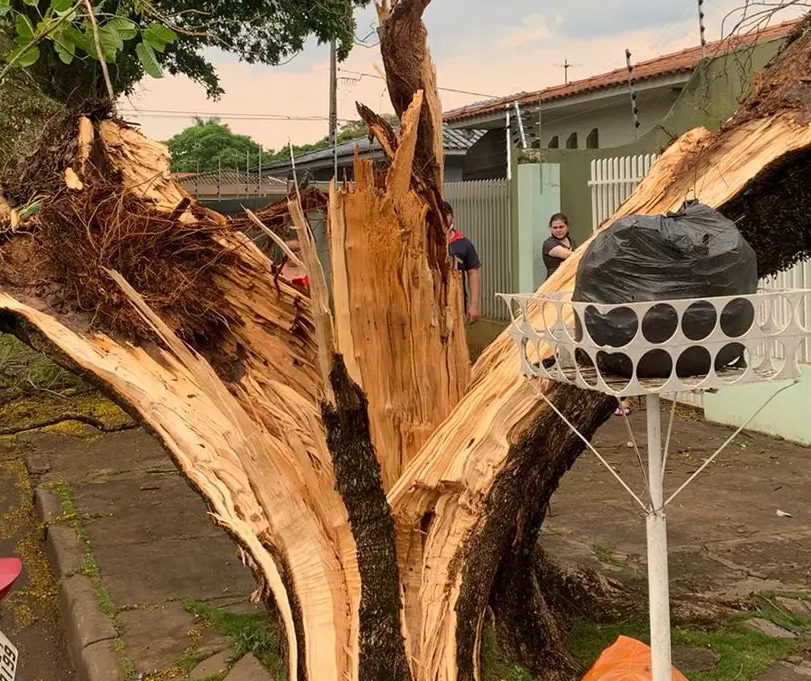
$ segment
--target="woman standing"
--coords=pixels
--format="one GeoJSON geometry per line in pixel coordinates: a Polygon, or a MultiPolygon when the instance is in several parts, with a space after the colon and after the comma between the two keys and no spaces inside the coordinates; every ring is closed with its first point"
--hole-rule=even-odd
{"type": "MultiPolygon", "coordinates": [[[[562,213],[556,213],[550,219],[550,228],[551,236],[543,242],[542,251],[543,260],[547,271],[547,279],[557,270],[562,262],[570,257],[578,246],[570,234],[568,218],[562,213]]],[[[630,414],[631,408],[627,399],[621,399],[614,414],[620,416],[630,414]]]]}
{"type": "Polygon", "coordinates": [[[551,236],[542,244],[542,253],[543,261],[547,271],[547,279],[557,270],[562,262],[572,255],[577,245],[570,235],[568,218],[562,213],[556,213],[550,219],[550,228],[551,236]]]}

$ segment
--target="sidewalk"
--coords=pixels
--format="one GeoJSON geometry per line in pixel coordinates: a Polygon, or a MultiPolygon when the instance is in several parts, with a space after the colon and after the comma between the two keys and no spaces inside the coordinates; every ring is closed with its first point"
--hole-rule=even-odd
{"type": "Polygon", "coordinates": [[[95,429],[70,422],[71,436],[57,432],[34,432],[23,435],[28,447],[26,462],[34,483],[37,513],[47,526],[46,549],[60,584],[60,598],[69,650],[80,681],[155,681],[178,678],[237,681],[267,681],[273,678],[252,653],[280,667],[273,651],[275,641],[263,609],[247,602],[255,581],[238,559],[235,544],[208,519],[204,502],[183,479],[156,440],[139,428],[101,435],[95,429]]]}
{"type": "MultiPolygon", "coordinates": [[[[37,512],[47,527],[46,548],[59,581],[61,610],[77,681],[159,681],[181,679],[216,681],[265,681],[286,677],[280,651],[282,639],[261,608],[247,601],[255,582],[238,559],[234,543],[208,520],[204,502],[187,484],[153,436],[131,426],[121,432],[106,434],[69,420],[49,429],[17,435],[34,485],[37,512]]],[[[798,596],[780,600],[781,608],[801,608],[797,617],[788,619],[778,612],[777,622],[797,625],[796,631],[773,627],[766,636],[804,638],[811,622],[811,561],[808,510],[811,506],[811,450],[764,436],[743,434],[670,508],[671,575],[674,592],[719,594],[744,599],[754,592],[803,592],[798,596]],[[793,517],[778,516],[778,508],[793,517]]],[[[615,481],[587,451],[562,481],[541,537],[544,547],[565,560],[583,562],[612,576],[644,586],[645,540],[644,520],[615,481]]],[[[667,488],[686,478],[732,431],[683,412],[673,429],[667,488]]],[[[645,489],[623,419],[614,417],[598,432],[594,444],[641,494],[645,489]]],[[[793,681],[811,675],[806,654],[778,662],[764,675],[739,681],[793,681]]],[[[637,411],[630,418],[640,446],[644,446],[644,412],[637,411]]],[[[730,633],[740,638],[756,651],[762,642],[751,634],[730,633]]],[[[691,655],[707,652],[693,645],[691,655]]]]}

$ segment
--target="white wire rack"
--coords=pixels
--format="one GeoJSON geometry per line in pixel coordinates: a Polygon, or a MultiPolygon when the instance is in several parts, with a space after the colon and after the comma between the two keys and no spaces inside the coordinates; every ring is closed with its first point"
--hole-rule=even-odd
{"type": "Polygon", "coordinates": [[[510,332],[520,351],[522,371],[525,375],[567,383],[621,397],[657,393],[715,389],[743,383],[793,379],[799,376],[798,350],[809,335],[801,312],[811,298],[811,290],[786,290],[745,295],[632,303],[618,305],[572,302],[569,294],[502,295],[513,313],[510,332]]]}
{"type": "MultiPolygon", "coordinates": [[[[672,667],[666,508],[777,395],[795,383],[800,375],[798,351],[811,334],[802,311],[811,303],[811,290],[768,290],[749,295],[642,302],[614,305],[572,302],[570,293],[522,295],[501,295],[513,313],[509,332],[519,348],[521,370],[542,399],[577,434],[646,513],[648,567],[653,681],[671,681],[672,667]],[[685,481],[666,499],[664,491],[665,468],[675,409],[671,409],[666,441],[662,448],[660,393],[713,390],[728,386],[765,381],[791,381],[774,393],[685,481]],[[559,410],[541,388],[539,379],[556,381],[618,397],[645,395],[647,408],[647,471],[634,438],[633,446],[646,478],[647,504],[595,448],[559,410]]],[[[626,414],[626,425],[633,440],[633,433],[626,414]]]]}

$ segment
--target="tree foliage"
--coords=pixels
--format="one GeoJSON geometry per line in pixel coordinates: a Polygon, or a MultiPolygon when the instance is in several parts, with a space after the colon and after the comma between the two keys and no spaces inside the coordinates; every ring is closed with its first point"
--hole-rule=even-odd
{"type": "MultiPolygon", "coordinates": [[[[175,135],[166,142],[172,157],[172,172],[202,172],[228,168],[244,168],[249,151],[251,165],[258,163],[261,145],[248,136],[234,133],[228,125],[215,118],[205,120],[197,118],[194,124],[175,135]]],[[[361,119],[346,121],[339,129],[338,144],[364,137],[369,134],[368,127],[361,119]]],[[[325,136],[316,142],[293,146],[294,156],[329,147],[329,138],[325,136]]],[[[267,162],[288,158],[290,154],[289,146],[278,150],[262,149],[262,161],[267,162]]],[[[385,114],[384,118],[395,127],[399,127],[399,121],[394,114],[385,114]]]]}
{"type": "Polygon", "coordinates": [[[167,142],[172,159],[172,171],[177,172],[201,172],[226,168],[244,168],[248,154],[253,164],[257,162],[261,146],[249,136],[234,133],[229,126],[214,118],[206,120],[197,119],[194,125],[187,128],[171,138],[167,142]]]}
{"type": "Polygon", "coordinates": [[[347,56],[354,40],[353,7],[368,4],[369,0],[320,0],[307,4],[296,0],[280,0],[270,3],[259,0],[121,0],[116,3],[82,0],[0,0],[0,30],[13,37],[17,46],[7,57],[7,62],[30,69],[45,94],[60,100],[86,97],[103,91],[89,7],[93,8],[104,60],[108,65],[113,90],[117,94],[129,94],[145,75],[159,77],[164,72],[185,75],[204,86],[210,97],[217,98],[223,91],[216,71],[208,56],[212,48],[232,53],[247,63],[278,64],[303,49],[306,39],[312,36],[322,43],[336,38],[340,60],[347,56]]]}
{"type": "MultiPolygon", "coordinates": [[[[339,144],[366,136],[370,133],[365,122],[359,119],[355,119],[344,123],[339,129],[337,141],[339,144]]],[[[383,118],[396,129],[399,128],[400,121],[395,114],[382,114],[383,118]]]]}

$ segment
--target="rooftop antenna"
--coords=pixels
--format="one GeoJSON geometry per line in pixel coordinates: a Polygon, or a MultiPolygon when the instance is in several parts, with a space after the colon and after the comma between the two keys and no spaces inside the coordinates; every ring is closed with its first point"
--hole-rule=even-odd
{"type": "Polygon", "coordinates": [[[564,84],[567,85],[569,84],[568,72],[570,68],[578,67],[582,64],[570,64],[566,58],[563,63],[554,63],[553,66],[564,69],[564,84]]]}

